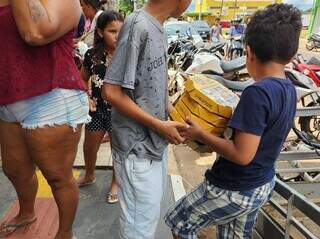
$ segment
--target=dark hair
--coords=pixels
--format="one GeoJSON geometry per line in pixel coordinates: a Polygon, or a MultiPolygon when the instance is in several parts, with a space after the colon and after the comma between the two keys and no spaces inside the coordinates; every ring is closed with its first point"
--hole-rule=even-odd
{"type": "Polygon", "coordinates": [[[118,12],[111,10],[107,10],[109,11],[104,11],[99,15],[94,33],[94,34],[93,55],[95,60],[101,60],[104,56],[106,45],[103,38],[99,35],[98,30],[100,29],[102,32],[107,26],[107,25],[114,21],[118,21],[123,22],[124,20],[123,16],[118,12]]]}
{"type": "Polygon", "coordinates": [[[282,63],[288,63],[297,52],[299,45],[299,39],[302,27],[301,16],[301,12],[296,8],[291,5],[285,4],[273,4],[268,6],[263,10],[257,11],[251,18],[246,30],[244,41],[248,45],[259,60],[263,63],[270,61],[274,61],[282,63]]]}
{"type": "Polygon", "coordinates": [[[107,3],[107,0],[82,0],[86,5],[90,5],[92,7],[97,11],[101,9],[103,9],[103,5],[107,3]]]}
{"type": "Polygon", "coordinates": [[[221,20],[218,16],[215,20],[216,21],[220,21],[221,20]]]}

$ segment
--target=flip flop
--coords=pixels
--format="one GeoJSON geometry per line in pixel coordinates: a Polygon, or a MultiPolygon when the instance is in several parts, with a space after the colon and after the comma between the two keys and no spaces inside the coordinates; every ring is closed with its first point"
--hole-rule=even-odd
{"type": "Polygon", "coordinates": [[[0,238],[5,238],[13,233],[20,228],[25,227],[33,223],[38,219],[36,218],[34,218],[34,219],[20,223],[14,224],[8,224],[5,222],[0,225],[0,238]]]}
{"type": "Polygon", "coordinates": [[[118,197],[117,193],[113,193],[109,192],[107,196],[107,200],[106,201],[110,204],[114,204],[118,202],[118,197]]]}
{"type": "Polygon", "coordinates": [[[93,180],[88,182],[83,183],[79,183],[77,182],[79,188],[91,185],[95,183],[96,181],[96,179],[93,180]]]}

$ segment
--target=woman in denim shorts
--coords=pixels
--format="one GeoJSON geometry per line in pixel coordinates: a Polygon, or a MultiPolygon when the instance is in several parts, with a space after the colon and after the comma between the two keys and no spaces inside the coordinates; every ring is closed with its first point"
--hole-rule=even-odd
{"type": "Polygon", "coordinates": [[[77,25],[80,15],[80,5],[78,1],[50,0],[45,1],[35,0],[0,0],[0,21],[1,45],[6,48],[1,52],[0,65],[0,136],[3,171],[13,185],[18,195],[20,209],[16,216],[7,220],[0,225],[0,238],[6,237],[19,228],[25,227],[34,222],[37,217],[34,207],[38,184],[35,169],[39,168],[51,187],[59,212],[59,228],[54,239],[68,239],[75,238],[72,231],[72,226],[78,203],[78,189],[72,174],[72,169],[81,133],[81,126],[88,121],[88,98],[85,89],[73,60],[73,30],[77,25]]]}

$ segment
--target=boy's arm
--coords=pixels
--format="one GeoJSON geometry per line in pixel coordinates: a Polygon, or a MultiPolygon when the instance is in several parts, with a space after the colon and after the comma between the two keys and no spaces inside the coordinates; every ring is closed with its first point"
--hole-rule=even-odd
{"type": "Polygon", "coordinates": [[[210,145],[217,153],[222,155],[228,160],[240,165],[247,165],[252,161],[258,149],[262,135],[270,120],[271,113],[271,104],[269,100],[269,97],[266,92],[257,86],[254,85],[249,87],[244,91],[238,104],[228,124],[229,127],[234,129],[235,131],[234,139],[230,140],[217,137],[205,131],[189,119],[187,121],[189,126],[187,130],[180,135],[188,139],[201,141],[206,144],[210,145]]]}
{"type": "Polygon", "coordinates": [[[184,136],[189,139],[199,140],[205,144],[211,146],[214,151],[221,155],[228,160],[234,163],[244,166],[249,164],[253,159],[257,151],[260,141],[261,137],[251,134],[243,132],[236,130],[234,139],[230,140],[218,137],[205,131],[202,129],[192,121],[188,118],[187,122],[189,125],[187,132],[182,134],[184,136]]]}
{"type": "Polygon", "coordinates": [[[105,83],[102,90],[102,95],[105,100],[109,103],[118,111],[122,114],[127,116],[127,117],[131,118],[147,127],[152,129],[168,139],[171,143],[178,144],[182,143],[184,140],[184,138],[180,136],[179,131],[186,129],[186,125],[178,122],[170,121],[162,121],[152,116],[146,112],[141,109],[126,93],[121,86],[105,83]]]}

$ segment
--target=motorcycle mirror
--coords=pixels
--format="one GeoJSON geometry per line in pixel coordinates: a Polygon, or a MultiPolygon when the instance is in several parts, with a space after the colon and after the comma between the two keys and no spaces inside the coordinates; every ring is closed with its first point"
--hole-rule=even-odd
{"type": "Polygon", "coordinates": [[[186,32],[186,34],[189,40],[193,40],[193,37],[191,33],[191,29],[189,28],[186,32]]]}

